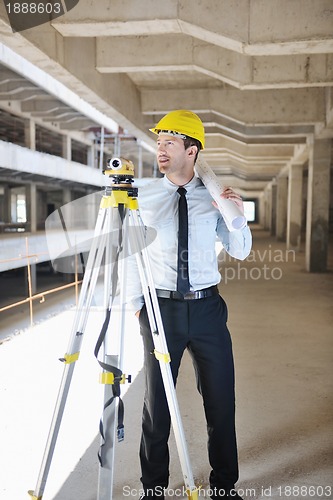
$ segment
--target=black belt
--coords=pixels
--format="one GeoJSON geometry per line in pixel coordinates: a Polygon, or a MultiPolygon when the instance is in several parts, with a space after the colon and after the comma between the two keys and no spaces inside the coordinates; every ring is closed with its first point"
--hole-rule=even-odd
{"type": "Polygon", "coordinates": [[[183,300],[193,300],[205,298],[210,297],[214,295],[219,295],[218,287],[215,285],[208,288],[201,290],[188,292],[184,295],[177,291],[172,291],[160,289],[156,289],[156,293],[158,297],[163,298],[183,300]]]}

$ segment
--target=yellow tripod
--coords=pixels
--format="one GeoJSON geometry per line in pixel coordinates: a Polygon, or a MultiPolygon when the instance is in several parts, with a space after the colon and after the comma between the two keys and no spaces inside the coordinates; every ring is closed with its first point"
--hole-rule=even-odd
{"type": "MultiPolygon", "coordinates": [[[[103,257],[105,258],[105,274],[106,318],[95,351],[96,358],[105,338],[112,305],[116,292],[118,277],[118,263],[122,262],[123,268],[120,274],[120,304],[124,305],[126,296],[124,260],[121,255],[128,255],[127,243],[131,252],[136,258],[154,344],[154,353],[159,362],[173,429],[188,499],[198,500],[198,490],[194,483],[187,447],[170,366],[170,359],[144,235],[144,228],[140,220],[137,196],[137,189],[132,186],[134,171],[133,163],[125,159],[112,158],[109,163],[109,168],[103,172],[113,180],[113,185],[106,187],[100,206],[95,228],[93,241],[89,254],[67,352],[63,357],[64,371],[35,491],[29,491],[32,500],[41,500],[44,492],[76,361],[78,360],[85,329],[103,257]],[[116,244],[112,241],[115,216],[120,227],[116,244]],[[131,230],[127,231],[131,217],[131,230]]],[[[105,385],[105,404],[104,409],[108,408],[108,414],[104,414],[103,422],[102,443],[100,454],[99,483],[97,500],[112,500],[114,452],[114,444],[116,432],[120,441],[123,437],[122,414],[122,402],[120,396],[120,384],[125,382],[126,377],[122,372],[122,347],[125,308],[121,306],[119,355],[113,356],[104,353],[104,360],[99,362],[103,369],[101,380],[105,385]],[[116,429],[116,417],[115,404],[118,400],[118,429],[116,429]]]]}

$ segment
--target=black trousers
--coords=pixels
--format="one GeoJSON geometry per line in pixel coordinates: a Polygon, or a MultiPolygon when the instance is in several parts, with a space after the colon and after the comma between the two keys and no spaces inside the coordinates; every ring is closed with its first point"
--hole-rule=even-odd
{"type": "MultiPolygon", "coordinates": [[[[218,295],[203,299],[183,301],[170,299],[158,298],[169,351],[171,358],[171,368],[175,384],[183,352],[187,348],[193,360],[197,381],[197,387],[202,396],[207,425],[209,461],[212,469],[210,475],[210,488],[229,490],[233,488],[238,479],[238,466],[235,425],[234,369],[231,339],[227,326],[227,307],[221,296],[218,295]]],[[[146,384],[142,423],[142,433],[140,449],[140,456],[142,476],[141,480],[145,490],[168,486],[169,472],[169,460],[168,441],[170,430],[170,417],[162,379],[159,364],[152,352],[154,348],[145,305],[140,314],[140,328],[144,345],[144,363],[146,378],[146,384]]]]}

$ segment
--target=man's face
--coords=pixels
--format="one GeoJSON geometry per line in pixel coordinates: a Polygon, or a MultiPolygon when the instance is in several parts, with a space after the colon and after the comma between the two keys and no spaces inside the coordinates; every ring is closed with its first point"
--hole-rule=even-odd
{"type": "Polygon", "coordinates": [[[157,161],[159,169],[162,173],[167,175],[184,172],[190,168],[193,168],[193,157],[189,157],[189,149],[185,150],[184,142],[181,138],[169,135],[159,134],[157,141],[157,161]]]}

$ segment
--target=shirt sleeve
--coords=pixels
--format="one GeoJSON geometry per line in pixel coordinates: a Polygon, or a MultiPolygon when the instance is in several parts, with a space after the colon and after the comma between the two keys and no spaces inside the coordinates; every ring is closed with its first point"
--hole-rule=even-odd
{"type": "Polygon", "coordinates": [[[247,225],[241,230],[230,231],[228,230],[223,217],[220,217],[217,226],[217,234],[223,245],[223,246],[228,254],[233,257],[240,260],[244,260],[250,253],[252,246],[252,235],[250,229],[247,225]]]}

